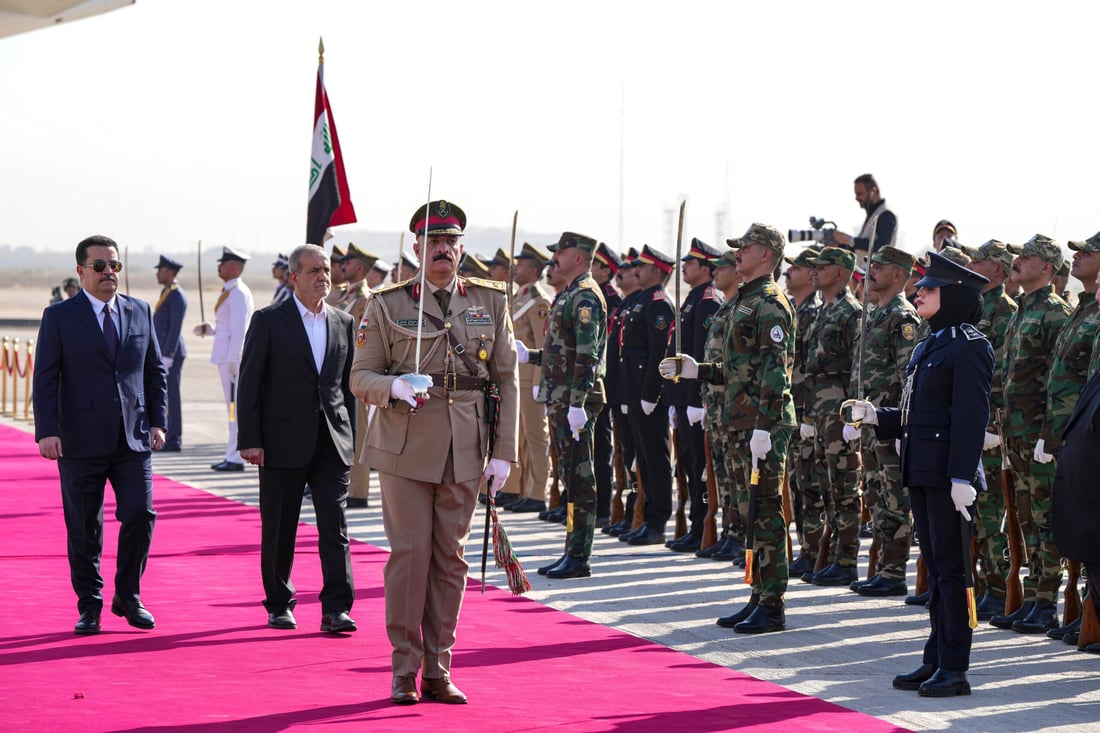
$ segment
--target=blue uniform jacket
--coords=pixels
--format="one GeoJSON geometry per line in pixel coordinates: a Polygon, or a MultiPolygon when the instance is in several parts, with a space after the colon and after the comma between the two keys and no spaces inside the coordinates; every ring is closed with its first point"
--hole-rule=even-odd
{"type": "Polygon", "coordinates": [[[153,317],[155,331],[162,355],[167,358],[185,358],[187,353],[181,333],[187,307],[187,301],[181,289],[175,287],[168,293],[163,302],[155,311],[153,317]]]}

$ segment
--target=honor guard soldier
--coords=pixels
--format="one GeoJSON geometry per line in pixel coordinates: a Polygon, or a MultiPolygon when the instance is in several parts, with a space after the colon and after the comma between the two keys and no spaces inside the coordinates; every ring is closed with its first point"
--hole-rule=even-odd
{"type": "Polygon", "coordinates": [[[720,626],[733,628],[736,633],[762,633],[785,630],[784,598],[788,579],[787,530],[782,511],[782,484],[789,438],[796,424],[790,378],[795,356],[793,307],[772,276],[782,258],[785,241],[781,233],[769,226],[754,223],[735,244],[738,267],[744,278],[727,322],[723,361],[699,364],[693,357],[681,354],[663,361],[660,374],[670,380],[678,376],[724,386],[723,420],[730,433],[731,448],[740,478],[750,490],[739,492],[738,502],[753,530],[752,593],[749,603],[738,612],[718,620],[720,626]]]}
{"type": "MultiPolygon", "coordinates": [[[[339,263],[346,285],[347,303],[344,309],[351,315],[356,328],[361,322],[372,292],[367,281],[368,275],[378,261],[378,257],[361,249],[353,243],[349,243],[346,254],[339,263]]],[[[350,481],[347,500],[347,508],[366,508],[369,504],[370,476],[371,466],[354,461],[350,468],[350,481]]],[[[355,434],[360,442],[366,434],[370,411],[367,404],[361,400],[356,400],[356,429],[355,434]]]]}
{"type": "Polygon", "coordinates": [[[644,523],[633,531],[619,535],[619,539],[633,545],[664,544],[666,524],[672,513],[671,468],[667,405],[658,368],[671,339],[675,321],[672,303],[664,287],[673,269],[673,258],[645,244],[635,264],[640,293],[621,324],[620,350],[623,397],[628,405],[628,418],[634,438],[636,455],[644,499],[644,523]]]}
{"type": "MultiPolygon", "coordinates": [[[[690,503],[689,526],[687,534],[673,540],[667,546],[675,552],[697,552],[701,547],[704,522],[707,513],[705,476],[706,468],[703,421],[704,413],[701,385],[697,380],[683,380],[666,386],[671,413],[674,417],[677,459],[687,480],[690,503]]],[[[684,351],[698,361],[703,359],[711,319],[723,301],[713,285],[713,269],[722,252],[695,237],[688,252],[681,260],[681,270],[684,281],[691,289],[680,308],[681,345],[684,351]]],[[[670,347],[670,354],[674,355],[674,342],[670,347]]]]}
{"type": "Polygon", "coordinates": [[[489,278],[495,281],[507,283],[512,264],[509,254],[499,247],[494,256],[487,262],[488,268],[489,278]]]}
{"type": "Polygon", "coordinates": [[[482,261],[477,256],[472,253],[465,253],[460,262],[458,271],[461,276],[487,279],[489,275],[488,269],[482,261]]]}
{"type": "MultiPolygon", "coordinates": [[[[617,398],[614,394],[614,379],[605,383],[606,405],[596,418],[593,457],[597,491],[596,508],[597,515],[596,526],[601,529],[609,525],[611,514],[611,502],[613,490],[614,435],[612,421],[613,406],[617,404],[617,398]]],[[[612,344],[610,331],[611,321],[622,303],[622,297],[613,282],[622,264],[620,256],[604,243],[600,241],[593,257],[591,272],[593,278],[600,287],[607,308],[608,328],[606,371],[613,374],[610,358],[612,344]]]]}
{"type": "MultiPolygon", "coordinates": [[[[997,411],[1004,412],[1003,384],[1000,370],[994,369],[990,396],[990,421],[985,434],[982,460],[987,484],[992,490],[980,493],[977,499],[975,522],[978,563],[978,581],[984,592],[977,602],[977,619],[987,621],[997,615],[1004,615],[1007,591],[1006,580],[1009,570],[1007,537],[1004,530],[1006,506],[1003,491],[996,489],[1000,484],[1003,448],[996,419],[997,411]]],[[[1006,334],[1018,305],[1005,291],[1005,283],[1011,273],[1013,256],[1002,242],[991,239],[972,252],[969,268],[988,279],[983,288],[983,316],[977,327],[989,340],[994,350],[995,363],[1002,363],[1004,358],[1006,334]]]]}
{"type": "MultiPolygon", "coordinates": [[[[540,371],[538,364],[522,364],[518,365],[520,417],[519,426],[518,463],[498,497],[497,506],[516,512],[525,513],[546,511],[548,493],[550,437],[546,409],[536,401],[539,387],[540,371]]],[[[539,281],[551,256],[528,243],[524,243],[513,264],[513,277],[517,290],[512,303],[512,320],[516,340],[535,347],[541,344],[547,329],[547,319],[550,313],[551,296],[539,281]]]]}
{"type": "Polygon", "coordinates": [[[379,258],[377,258],[367,274],[366,280],[367,286],[371,291],[375,291],[383,287],[388,279],[393,268],[390,264],[379,258]]]}
{"type": "Polygon", "coordinates": [[[812,509],[804,516],[804,528],[811,551],[816,550],[823,533],[826,516],[832,531],[830,546],[825,549],[827,565],[816,573],[803,575],[801,580],[819,585],[847,586],[857,579],[856,569],[860,526],[860,454],[843,439],[843,423],[839,415],[840,405],[850,397],[851,375],[862,306],[846,288],[856,263],[854,253],[843,248],[827,247],[812,261],[814,287],[821,292],[823,303],[814,324],[810,339],[815,349],[807,356],[806,369],[813,392],[813,399],[800,426],[801,437],[814,440],[818,478],[811,490],[812,509]]]}
{"type": "Polygon", "coordinates": [[[289,283],[289,262],[287,256],[280,253],[272,264],[272,276],[278,283],[272,299],[272,304],[278,304],[289,298],[293,291],[289,283]]]}
{"type": "Polygon", "coordinates": [[[516,342],[520,362],[541,366],[537,401],[544,405],[557,451],[560,472],[568,490],[566,551],[558,561],[538,569],[549,578],[574,578],[590,576],[590,559],[596,519],[596,491],[593,461],[595,419],[605,404],[604,388],[606,337],[606,307],[599,287],[590,274],[591,260],[597,244],[595,239],[566,231],[550,249],[554,253],[550,267],[555,270],[555,280],[567,283],[553,304],[540,350],[528,350],[521,339],[516,342]]]}
{"type": "MultiPolygon", "coordinates": [[[[863,395],[877,407],[898,407],[906,368],[918,339],[921,321],[915,309],[904,296],[904,289],[916,258],[912,255],[888,244],[873,253],[865,286],[877,304],[867,315],[860,346],[863,361],[861,385],[856,382],[857,374],[853,372],[850,393],[863,395]]],[[[899,459],[893,441],[876,440],[872,431],[863,431],[861,444],[864,457],[869,454],[877,468],[873,475],[865,475],[865,495],[870,488],[874,498],[866,502],[870,508],[876,541],[880,548],[877,567],[871,569],[873,576],[866,581],[853,583],[852,590],[863,596],[907,596],[906,567],[910,550],[911,531],[909,498],[906,489],[900,484],[899,459]]],[[[860,428],[844,426],[845,437],[860,440],[860,428]]]]}
{"type": "Polygon", "coordinates": [[[479,484],[488,479],[494,493],[504,484],[515,456],[518,413],[515,345],[503,286],[490,281],[456,277],[466,216],[459,207],[441,199],[420,207],[409,222],[416,239],[414,250],[423,264],[422,280],[392,286],[374,293],[357,333],[351,380],[353,394],[379,408],[368,430],[361,459],[380,473],[384,527],[391,549],[384,571],[386,630],[393,649],[391,701],[397,704],[416,703],[421,696],[448,703],[466,703],[466,697],[450,680],[452,653],[467,577],[464,547],[478,502],[479,484]],[[486,408],[494,387],[500,391],[497,425],[485,423],[486,408]],[[490,430],[496,433],[494,452],[489,454],[490,430]],[[418,671],[422,675],[420,692],[415,685],[418,671]]]}
{"type": "Polygon", "coordinates": [[[1001,366],[1006,413],[1005,438],[1015,486],[1017,506],[1028,564],[1028,575],[1023,579],[1024,604],[1012,614],[994,616],[990,621],[993,626],[1023,633],[1043,633],[1056,626],[1056,603],[1062,578],[1061,557],[1053,543],[1049,514],[1051,493],[1055,470],[1053,457],[1045,442],[1048,401],[1047,382],[1058,336],[1069,319],[1070,308],[1054,291],[1050,281],[1064,260],[1059,244],[1045,235],[1037,234],[1026,243],[1012,265],[1013,279],[1022,289],[1017,311],[1008,329],[1004,362],[1001,366]]]}
{"type": "Polygon", "coordinates": [[[332,289],[329,295],[326,299],[326,304],[339,308],[345,307],[347,303],[347,285],[343,276],[341,263],[346,254],[346,250],[338,246],[334,245],[330,256],[330,260],[332,272],[332,289]]]}
{"type": "Polygon", "coordinates": [[[392,275],[392,280],[394,284],[413,279],[418,273],[420,264],[416,257],[405,251],[396,263],[392,275]]]}
{"type": "Polygon", "coordinates": [[[180,386],[182,367],[188,353],[181,332],[187,308],[187,300],[177,281],[178,274],[183,265],[174,259],[161,255],[155,269],[158,283],[164,287],[154,307],[153,324],[161,351],[162,360],[167,370],[167,412],[168,418],[165,443],[160,451],[179,452],[182,446],[182,423],[180,386]]]}

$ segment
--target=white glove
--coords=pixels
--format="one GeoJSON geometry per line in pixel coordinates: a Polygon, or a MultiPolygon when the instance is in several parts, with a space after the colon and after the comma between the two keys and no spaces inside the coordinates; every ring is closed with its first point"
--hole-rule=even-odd
{"type": "Polygon", "coordinates": [[[895,452],[900,456],[901,450],[901,441],[900,439],[896,439],[894,443],[895,448],[895,452]]]}
{"type": "Polygon", "coordinates": [[[952,481],[951,488],[951,499],[956,509],[967,521],[971,521],[971,516],[967,509],[975,500],[977,494],[973,487],[968,483],[952,481]]]}
{"type": "Polygon", "coordinates": [[[670,406],[668,410],[668,414],[669,426],[674,429],[677,427],[677,419],[676,410],[675,406],[670,406]]]}
{"type": "Polygon", "coordinates": [[[1049,463],[1054,459],[1053,455],[1045,451],[1045,443],[1044,439],[1039,439],[1034,450],[1033,457],[1036,462],[1044,464],[1049,463]]]}
{"type": "Polygon", "coordinates": [[[529,359],[529,351],[525,344],[522,341],[517,339],[515,342],[519,363],[524,364],[528,363],[529,359]]]}
{"type": "Polygon", "coordinates": [[[492,458],[489,462],[483,474],[483,478],[488,482],[494,498],[499,493],[506,481],[510,473],[511,464],[501,459],[492,458]]]}
{"type": "Polygon", "coordinates": [[[678,354],[674,357],[667,357],[661,360],[659,364],[658,370],[661,376],[666,379],[673,379],[678,376],[687,379],[694,379],[698,378],[698,363],[692,356],[684,354],[678,354]]]}
{"type": "Polygon", "coordinates": [[[802,439],[811,439],[815,437],[816,433],[816,429],[814,425],[803,422],[799,427],[799,434],[802,439]]]}
{"type": "Polygon", "coordinates": [[[705,416],[705,408],[688,406],[687,409],[687,418],[690,425],[697,425],[701,423],[705,416]]]}
{"type": "Polygon", "coordinates": [[[537,400],[539,393],[539,385],[535,383],[532,387],[532,391],[533,399],[537,401],[537,400]]]}
{"type": "Polygon", "coordinates": [[[757,429],[753,431],[752,437],[750,439],[750,451],[753,460],[758,463],[763,461],[772,447],[772,444],[769,432],[757,429]]]}
{"type": "Polygon", "coordinates": [[[871,425],[878,425],[877,416],[874,405],[868,401],[854,400],[851,406],[851,421],[871,425]]]}
{"type": "Polygon", "coordinates": [[[983,450],[992,450],[1000,446],[1000,439],[999,435],[995,433],[985,432],[984,437],[984,443],[983,450]]]}
{"type": "Polygon", "coordinates": [[[581,440],[581,432],[588,421],[588,417],[583,407],[570,406],[567,413],[567,420],[575,441],[581,440]]]}
{"type": "Polygon", "coordinates": [[[644,414],[648,416],[652,414],[656,408],[656,403],[648,402],[644,400],[640,401],[641,408],[644,414]]]}
{"type": "Polygon", "coordinates": [[[624,415],[628,415],[629,413],[629,406],[626,404],[622,404],[620,407],[620,412],[624,415]]]}
{"type": "Polygon", "coordinates": [[[214,335],[215,331],[213,324],[209,322],[204,322],[194,327],[193,332],[195,336],[214,335]]]}
{"type": "Polygon", "coordinates": [[[227,371],[231,378],[235,380],[238,378],[239,372],[240,362],[238,361],[234,362],[232,361],[226,363],[227,371]]]}
{"type": "Polygon", "coordinates": [[[166,369],[171,369],[173,362],[173,357],[162,357],[162,363],[166,369]]]}
{"type": "Polygon", "coordinates": [[[842,431],[843,439],[847,442],[851,442],[857,440],[861,437],[861,433],[860,429],[849,425],[844,425],[842,431]]]}
{"type": "MultiPolygon", "coordinates": [[[[415,389],[411,383],[401,375],[391,382],[390,389],[390,398],[396,400],[402,400],[406,402],[413,408],[417,408],[417,394],[415,389]]],[[[429,398],[429,394],[425,391],[421,396],[425,400],[429,398]]]]}

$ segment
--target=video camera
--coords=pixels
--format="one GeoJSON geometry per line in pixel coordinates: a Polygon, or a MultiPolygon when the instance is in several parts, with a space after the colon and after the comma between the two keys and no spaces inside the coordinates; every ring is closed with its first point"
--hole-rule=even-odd
{"type": "Polygon", "coordinates": [[[790,243],[814,241],[828,246],[837,244],[833,234],[836,229],[836,224],[810,215],[809,220],[812,230],[798,230],[792,229],[788,230],[788,239],[790,243]]]}

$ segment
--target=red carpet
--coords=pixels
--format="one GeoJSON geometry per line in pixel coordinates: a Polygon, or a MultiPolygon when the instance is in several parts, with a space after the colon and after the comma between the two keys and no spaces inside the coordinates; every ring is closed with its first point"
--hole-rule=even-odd
{"type": "MultiPolygon", "coordinates": [[[[101,635],[77,638],[71,631],[78,615],[69,581],[56,466],[40,458],[30,435],[0,425],[0,520],[0,565],[8,599],[0,646],[0,718],[4,731],[162,731],[401,730],[508,731],[562,728],[572,731],[774,730],[786,725],[800,731],[897,731],[885,722],[742,674],[494,589],[467,594],[455,657],[455,681],[472,699],[466,707],[427,703],[404,708],[389,704],[389,647],[384,633],[381,571],[387,553],[366,544],[352,543],[358,599],[352,613],[361,629],[349,637],[333,637],[319,632],[319,573],[313,528],[303,525],[294,577],[299,593],[297,632],[267,630],[258,570],[259,511],[162,478],[156,479],[155,504],[159,514],[142,598],[158,620],[155,631],[139,632],[105,610],[101,635]]],[[[109,606],[117,527],[108,498],[104,568],[109,606]]]]}

